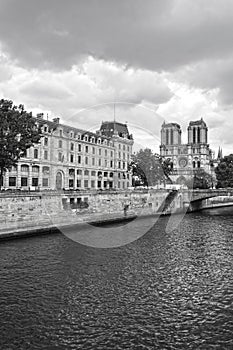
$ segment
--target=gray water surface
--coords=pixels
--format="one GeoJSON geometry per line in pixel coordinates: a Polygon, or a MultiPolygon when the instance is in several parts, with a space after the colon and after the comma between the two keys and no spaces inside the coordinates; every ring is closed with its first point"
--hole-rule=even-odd
{"type": "Polygon", "coordinates": [[[74,242],[61,234],[56,234],[4,242],[0,242],[0,349],[123,349],[233,349],[233,216],[232,208],[186,215],[177,229],[171,232],[165,230],[168,218],[162,217],[150,231],[137,241],[119,248],[107,249],[90,248],[74,242]]]}

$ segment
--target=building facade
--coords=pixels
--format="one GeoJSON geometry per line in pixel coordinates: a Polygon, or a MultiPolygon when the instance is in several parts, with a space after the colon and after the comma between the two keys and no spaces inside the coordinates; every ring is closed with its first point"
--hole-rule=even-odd
{"type": "Polygon", "coordinates": [[[41,126],[43,134],[39,144],[27,150],[27,154],[19,160],[16,168],[13,168],[4,175],[3,186],[6,189],[44,190],[49,189],[55,190],[70,189],[104,189],[113,188],[124,189],[132,185],[131,175],[127,168],[132,155],[133,137],[129,133],[127,125],[116,122],[104,122],[96,133],[94,133],[69,126],[60,123],[59,118],[56,118],[52,121],[44,120],[40,113],[36,119],[41,126]]]}
{"type": "Polygon", "coordinates": [[[161,130],[161,137],[160,154],[163,158],[171,160],[172,171],[170,176],[173,182],[183,184],[196,173],[203,171],[214,177],[214,169],[213,165],[214,159],[214,155],[209,147],[208,140],[208,129],[206,124],[203,119],[195,121],[190,121],[187,130],[188,138],[188,142],[184,144],[182,142],[182,131],[180,125],[176,123],[163,123],[161,130]]]}

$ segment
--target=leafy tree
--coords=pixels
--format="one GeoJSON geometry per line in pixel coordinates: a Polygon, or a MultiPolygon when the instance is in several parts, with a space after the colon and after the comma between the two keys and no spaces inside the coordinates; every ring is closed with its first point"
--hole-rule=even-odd
{"type": "Polygon", "coordinates": [[[152,186],[156,184],[161,181],[170,181],[169,176],[170,170],[171,172],[172,167],[171,163],[169,159],[163,161],[161,157],[153,153],[151,149],[145,148],[147,149],[140,149],[137,153],[132,156],[132,162],[130,165],[130,169],[132,169],[133,181],[134,186],[142,185],[147,186],[152,186]]]}
{"type": "Polygon", "coordinates": [[[33,118],[31,113],[27,113],[24,109],[24,105],[14,106],[12,101],[3,99],[1,99],[0,102],[0,188],[1,190],[2,181],[4,172],[17,164],[18,160],[25,154],[26,150],[35,144],[39,142],[41,135],[41,129],[37,124],[35,118],[33,118]]]}
{"type": "Polygon", "coordinates": [[[215,182],[214,178],[209,174],[203,170],[199,169],[201,170],[197,173],[190,179],[186,181],[186,185],[191,189],[206,189],[211,188],[214,186],[215,182]]]}
{"type": "Polygon", "coordinates": [[[226,156],[220,160],[219,164],[218,165],[215,170],[217,181],[217,188],[232,187],[233,187],[233,154],[229,154],[231,155],[226,156]]]}

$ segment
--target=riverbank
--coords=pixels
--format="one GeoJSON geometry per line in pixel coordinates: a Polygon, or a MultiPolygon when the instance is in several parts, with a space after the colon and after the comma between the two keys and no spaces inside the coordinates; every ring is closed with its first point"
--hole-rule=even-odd
{"type": "Polygon", "coordinates": [[[0,239],[9,239],[34,235],[39,234],[43,234],[47,231],[50,233],[59,231],[66,227],[76,225],[80,227],[89,223],[93,225],[102,225],[106,223],[123,222],[139,217],[164,215],[171,212],[184,210],[184,199],[181,194],[176,191],[170,190],[149,190],[139,191],[117,191],[100,193],[96,192],[81,192],[59,193],[52,192],[48,193],[12,194],[5,193],[0,195],[0,239]]]}
{"type": "MultiPolygon", "coordinates": [[[[188,201],[187,192],[168,190],[155,190],[150,189],[142,191],[117,191],[105,193],[90,192],[50,193],[10,194],[5,193],[0,195],[0,240],[15,239],[15,238],[28,237],[43,234],[50,234],[74,227],[83,228],[81,227],[88,224],[99,227],[103,225],[123,223],[124,224],[137,218],[154,217],[192,211],[187,205],[188,201]]],[[[225,196],[221,197],[203,200],[200,205],[198,210],[202,210],[228,206],[233,206],[233,197],[225,196]]]]}

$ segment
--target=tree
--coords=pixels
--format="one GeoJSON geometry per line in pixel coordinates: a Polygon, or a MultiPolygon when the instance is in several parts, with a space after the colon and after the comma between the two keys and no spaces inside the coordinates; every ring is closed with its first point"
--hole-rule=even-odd
{"type": "Polygon", "coordinates": [[[25,111],[23,105],[14,106],[12,101],[3,99],[1,99],[0,102],[0,190],[2,185],[3,177],[5,171],[11,169],[12,166],[16,166],[19,159],[25,154],[26,150],[32,146],[40,141],[41,135],[41,130],[39,125],[37,125],[36,119],[32,117],[32,114],[25,111]]]}
{"type": "Polygon", "coordinates": [[[189,189],[207,189],[213,187],[214,183],[214,180],[212,176],[203,170],[201,170],[201,171],[195,174],[192,179],[187,181],[186,183],[189,189]]]}
{"type": "Polygon", "coordinates": [[[170,183],[169,175],[172,169],[172,165],[169,159],[163,161],[161,157],[153,153],[151,149],[145,148],[147,149],[140,149],[137,153],[132,156],[132,161],[130,165],[130,169],[132,170],[133,182],[134,186],[142,185],[147,186],[152,186],[156,184],[161,181],[169,181],[170,183]]]}
{"type": "Polygon", "coordinates": [[[233,187],[233,154],[229,154],[231,155],[226,156],[220,160],[219,164],[218,165],[215,170],[217,181],[217,188],[232,187],[233,187]]]}

